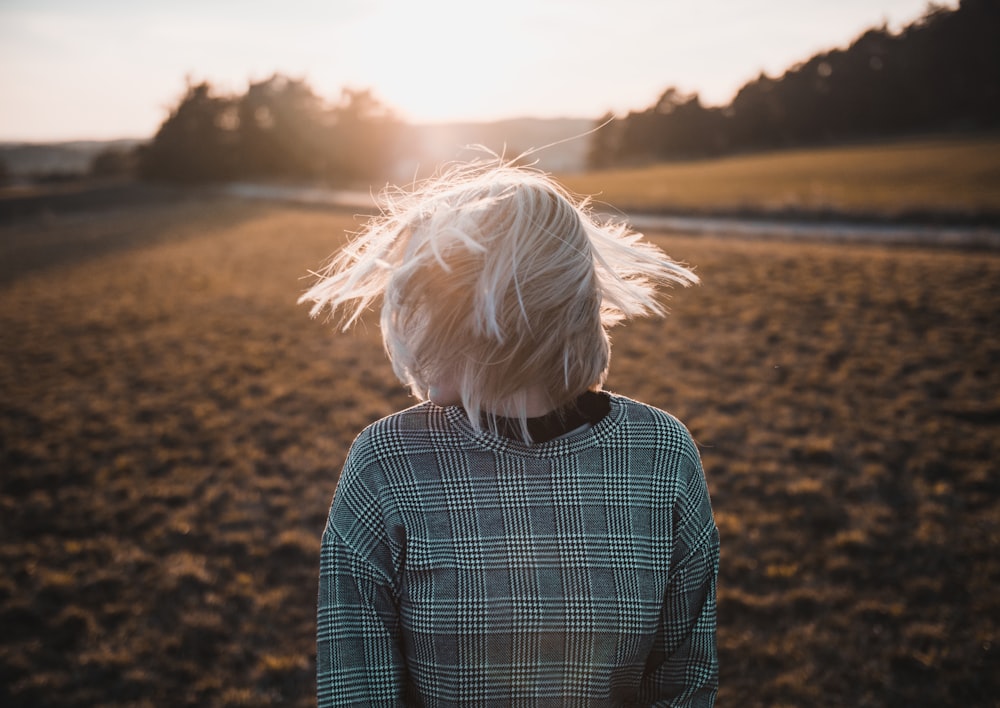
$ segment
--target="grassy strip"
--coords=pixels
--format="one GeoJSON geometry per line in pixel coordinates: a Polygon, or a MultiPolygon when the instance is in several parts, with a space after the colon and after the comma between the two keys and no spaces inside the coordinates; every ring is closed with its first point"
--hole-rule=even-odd
{"type": "Polygon", "coordinates": [[[926,139],[886,144],[789,151],[623,169],[613,169],[563,177],[564,184],[577,193],[595,195],[596,199],[624,210],[670,212],[836,214],[884,218],[925,217],[1000,219],[1000,136],[987,137],[926,139]]]}

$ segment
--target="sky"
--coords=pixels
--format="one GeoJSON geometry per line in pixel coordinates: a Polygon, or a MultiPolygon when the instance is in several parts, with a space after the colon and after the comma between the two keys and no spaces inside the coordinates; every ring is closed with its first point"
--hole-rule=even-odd
{"type": "MultiPolygon", "coordinates": [[[[318,95],[335,102],[343,88],[371,88],[376,98],[409,123],[486,121],[520,116],[597,118],[610,111],[620,115],[649,107],[668,86],[699,94],[706,105],[726,105],[741,85],[763,72],[773,76],[820,51],[847,45],[867,28],[886,24],[895,31],[924,14],[928,0],[500,0],[488,3],[471,0],[41,0],[0,0],[0,141],[44,141],[151,137],[185,90],[186,82],[207,80],[221,92],[242,94],[250,81],[262,80],[277,72],[306,80],[318,95]]],[[[957,0],[938,3],[954,8],[957,0]]]]}

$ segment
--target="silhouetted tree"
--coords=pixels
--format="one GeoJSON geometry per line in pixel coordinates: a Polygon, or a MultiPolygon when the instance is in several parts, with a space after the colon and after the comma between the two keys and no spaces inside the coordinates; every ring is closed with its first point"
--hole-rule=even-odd
{"type": "Polygon", "coordinates": [[[345,183],[388,175],[399,142],[400,122],[366,90],[344,90],[338,104],[328,108],[303,80],[276,74],[265,80],[250,84],[244,96],[216,96],[208,83],[189,85],[183,98],[160,128],[152,142],[140,152],[141,174],[146,177],[188,182],[252,178],[290,178],[312,180],[321,179],[345,183]]]}
{"type": "Polygon", "coordinates": [[[325,154],[329,151],[328,122],[323,102],[304,81],[292,79],[276,74],[264,81],[250,84],[246,94],[238,100],[239,172],[244,176],[288,176],[314,178],[322,176],[326,166],[325,154]]]}
{"type": "Polygon", "coordinates": [[[332,134],[332,147],[327,168],[328,176],[335,179],[339,176],[365,180],[388,176],[397,155],[403,130],[401,122],[366,89],[343,89],[339,103],[330,111],[330,122],[332,134]]]}
{"type": "Polygon", "coordinates": [[[229,179],[235,175],[238,137],[238,118],[237,105],[233,98],[215,95],[209,83],[203,82],[196,84],[189,84],[184,97],[161,126],[151,143],[140,152],[140,172],[143,177],[184,182],[198,182],[229,179]]]}
{"type": "Polygon", "coordinates": [[[608,112],[596,121],[594,126],[597,130],[591,135],[588,147],[587,160],[588,166],[594,169],[599,169],[611,166],[616,162],[620,153],[619,142],[620,144],[623,122],[614,120],[614,113],[608,112]]]}

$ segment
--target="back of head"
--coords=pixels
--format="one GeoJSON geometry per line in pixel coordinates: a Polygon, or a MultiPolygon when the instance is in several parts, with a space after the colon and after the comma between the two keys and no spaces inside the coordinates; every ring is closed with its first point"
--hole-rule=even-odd
{"type": "Polygon", "coordinates": [[[601,387],[611,356],[607,328],[625,318],[664,311],[654,296],[656,281],[696,282],[698,278],[622,224],[598,224],[587,209],[541,171],[499,163],[473,163],[457,166],[410,192],[387,193],[387,208],[319,274],[320,279],[300,300],[312,300],[314,316],[326,307],[344,312],[346,328],[379,296],[384,296],[381,321],[384,341],[396,374],[422,399],[443,382],[455,391],[474,426],[484,414],[526,418],[529,391],[541,392],[546,409],[556,409],[586,390],[601,387]]]}

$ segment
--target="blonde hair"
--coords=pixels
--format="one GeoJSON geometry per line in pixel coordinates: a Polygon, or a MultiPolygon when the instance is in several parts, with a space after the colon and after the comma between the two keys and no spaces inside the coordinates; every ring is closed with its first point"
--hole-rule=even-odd
{"type": "Polygon", "coordinates": [[[587,390],[601,388],[611,359],[607,329],[627,318],[665,312],[655,293],[656,283],[694,284],[699,278],[622,223],[598,223],[585,200],[577,200],[542,171],[497,161],[459,164],[408,191],[387,189],[383,211],[316,275],[318,280],[298,301],[312,301],[312,317],[328,308],[331,315],[339,314],[345,331],[381,296],[381,326],[385,347],[397,376],[419,398],[428,399],[430,387],[445,380],[453,384],[472,425],[479,428],[483,417],[495,431],[497,415],[519,418],[526,438],[527,389],[544,390],[552,409],[563,406],[587,390]]]}

